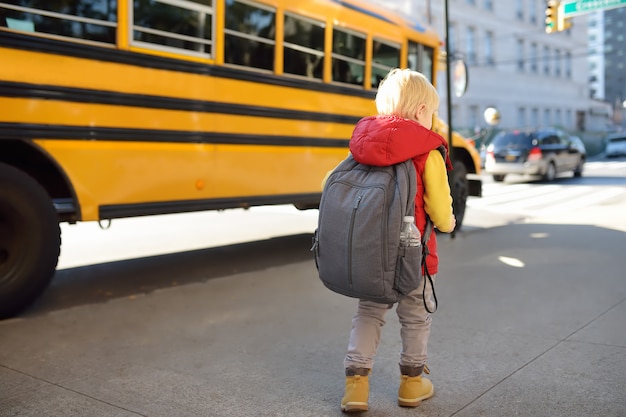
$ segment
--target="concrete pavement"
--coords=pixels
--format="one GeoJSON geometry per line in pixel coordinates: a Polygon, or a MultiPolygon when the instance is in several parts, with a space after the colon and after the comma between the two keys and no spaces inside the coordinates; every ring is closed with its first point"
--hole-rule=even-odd
{"type": "MultiPolygon", "coordinates": [[[[319,282],[312,259],[307,259],[311,235],[306,234],[288,239],[298,262],[203,279],[209,268],[204,251],[169,256],[161,261],[117,264],[115,271],[129,281],[149,273],[185,283],[136,294],[124,294],[107,301],[38,313],[37,308],[22,317],[0,322],[0,417],[13,416],[168,416],[340,416],[339,404],[343,391],[342,361],[356,301],[332,293],[319,282]]],[[[429,364],[437,395],[414,410],[397,407],[399,328],[394,310],[389,312],[371,381],[370,416],[626,416],[626,287],[625,232],[587,225],[522,223],[483,229],[469,226],[453,240],[440,236],[441,269],[435,286],[440,304],[433,321],[429,364]]],[[[95,273],[106,266],[94,266],[84,271],[95,273]]]]}

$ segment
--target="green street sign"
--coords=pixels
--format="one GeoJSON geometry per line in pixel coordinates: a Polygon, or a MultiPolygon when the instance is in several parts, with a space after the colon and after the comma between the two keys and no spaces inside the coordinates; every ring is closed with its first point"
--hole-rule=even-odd
{"type": "Polygon", "coordinates": [[[577,0],[573,1],[563,1],[561,5],[563,13],[563,17],[566,18],[594,11],[615,8],[626,6],[626,0],[577,0]]]}

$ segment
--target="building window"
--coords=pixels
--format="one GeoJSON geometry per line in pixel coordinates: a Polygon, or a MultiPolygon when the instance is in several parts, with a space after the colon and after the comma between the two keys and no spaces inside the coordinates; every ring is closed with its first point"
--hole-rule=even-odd
{"type": "Polygon", "coordinates": [[[530,54],[531,54],[530,59],[530,69],[532,73],[536,74],[538,71],[538,47],[536,43],[532,43],[530,49],[531,49],[530,54]]]}
{"type": "MultiPolygon", "coordinates": [[[[463,116],[461,112],[461,108],[462,107],[457,104],[453,104],[452,107],[452,125],[455,126],[459,126],[459,125],[463,119],[463,116]]],[[[445,105],[443,108],[445,109],[445,105]]],[[[447,118],[447,113],[446,116],[447,118]]]]}
{"type": "Polygon", "coordinates": [[[518,20],[523,20],[524,18],[524,13],[523,0],[516,0],[515,5],[515,15],[518,20]]]}
{"type": "Polygon", "coordinates": [[[555,76],[560,77],[561,75],[561,53],[559,49],[555,49],[554,54],[554,70],[555,76]]]}
{"type": "Polygon", "coordinates": [[[531,126],[536,127],[540,126],[539,125],[539,111],[537,108],[533,108],[531,111],[531,126]]]}
{"type": "Polygon", "coordinates": [[[298,75],[321,80],[323,76],[325,26],[323,22],[313,20],[309,19],[289,13],[285,13],[284,26],[284,73],[298,75]]]}
{"type": "Polygon", "coordinates": [[[546,45],[543,49],[543,69],[544,75],[549,75],[550,73],[550,51],[549,49],[546,45]]]}
{"type": "Polygon", "coordinates": [[[544,109],[544,123],[543,123],[546,127],[551,125],[551,114],[550,109],[544,109]]]}
{"type": "Polygon", "coordinates": [[[562,126],[562,114],[560,109],[556,109],[558,110],[555,110],[555,119],[554,121],[555,125],[562,126]]]}
{"type": "Polygon", "coordinates": [[[475,65],[477,60],[475,44],[475,29],[471,27],[467,29],[466,49],[467,53],[467,57],[469,65],[475,65]]]}
{"type": "Polygon", "coordinates": [[[273,70],[274,61],[276,18],[275,10],[268,7],[262,7],[237,0],[226,0],[225,19],[225,44],[224,59],[226,63],[267,70],[273,70]]]}
{"type": "Polygon", "coordinates": [[[524,43],[522,39],[518,39],[517,42],[517,65],[518,71],[523,72],[524,70],[524,64],[525,60],[524,55],[524,43]]]}
{"type": "Polygon", "coordinates": [[[573,124],[572,114],[572,110],[568,109],[567,111],[566,109],[566,116],[565,114],[566,120],[566,127],[570,128],[573,124]]]}
{"type": "Polygon", "coordinates": [[[485,39],[485,60],[487,65],[492,67],[495,63],[495,61],[493,55],[493,42],[494,36],[492,32],[486,32],[485,39]]]}
{"type": "Polygon", "coordinates": [[[517,120],[517,124],[518,128],[525,128],[526,126],[526,110],[524,107],[520,107],[519,109],[518,107],[517,120]]]}
{"type": "Polygon", "coordinates": [[[531,24],[536,24],[537,22],[537,7],[536,0],[530,0],[529,5],[529,20],[531,24]]]}
{"type": "Polygon", "coordinates": [[[456,42],[456,36],[457,28],[455,24],[450,24],[449,27],[449,39],[447,40],[448,44],[448,48],[447,49],[450,53],[454,53],[457,49],[456,42]]]}
{"type": "Polygon", "coordinates": [[[484,0],[484,9],[488,11],[493,11],[493,1],[491,0],[484,0]]]}
{"type": "Polygon", "coordinates": [[[479,106],[475,105],[473,105],[469,107],[469,126],[474,127],[480,126],[479,121],[479,106]]]}
{"type": "Polygon", "coordinates": [[[576,129],[581,131],[585,131],[585,111],[580,110],[576,110],[576,129]]]}
{"type": "Polygon", "coordinates": [[[566,51],[565,56],[565,61],[564,66],[565,66],[564,70],[566,78],[571,79],[572,75],[572,60],[571,53],[566,51]]]}

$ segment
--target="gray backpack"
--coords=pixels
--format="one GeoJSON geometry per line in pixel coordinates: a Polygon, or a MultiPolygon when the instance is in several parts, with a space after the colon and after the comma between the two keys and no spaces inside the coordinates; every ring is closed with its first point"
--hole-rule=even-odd
{"type": "Polygon", "coordinates": [[[422,277],[422,266],[425,262],[427,248],[426,243],[432,230],[432,224],[429,220],[422,244],[418,247],[399,247],[399,239],[403,216],[414,216],[414,201],[416,193],[416,172],[412,160],[386,167],[370,166],[358,163],[350,156],[337,166],[329,176],[323,190],[319,208],[318,226],[313,237],[313,251],[320,279],[326,287],[335,292],[351,297],[387,304],[396,303],[401,295],[405,295],[419,287],[422,277]]]}

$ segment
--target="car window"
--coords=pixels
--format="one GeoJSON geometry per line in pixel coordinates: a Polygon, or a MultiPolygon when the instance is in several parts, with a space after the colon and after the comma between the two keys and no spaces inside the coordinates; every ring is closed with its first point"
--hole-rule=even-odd
{"type": "Polygon", "coordinates": [[[518,132],[512,133],[502,133],[493,140],[493,146],[514,148],[525,147],[531,143],[532,139],[530,135],[526,133],[518,132]]]}
{"type": "Polygon", "coordinates": [[[541,145],[552,145],[559,144],[560,142],[559,138],[555,133],[551,133],[541,138],[541,145]]]}

